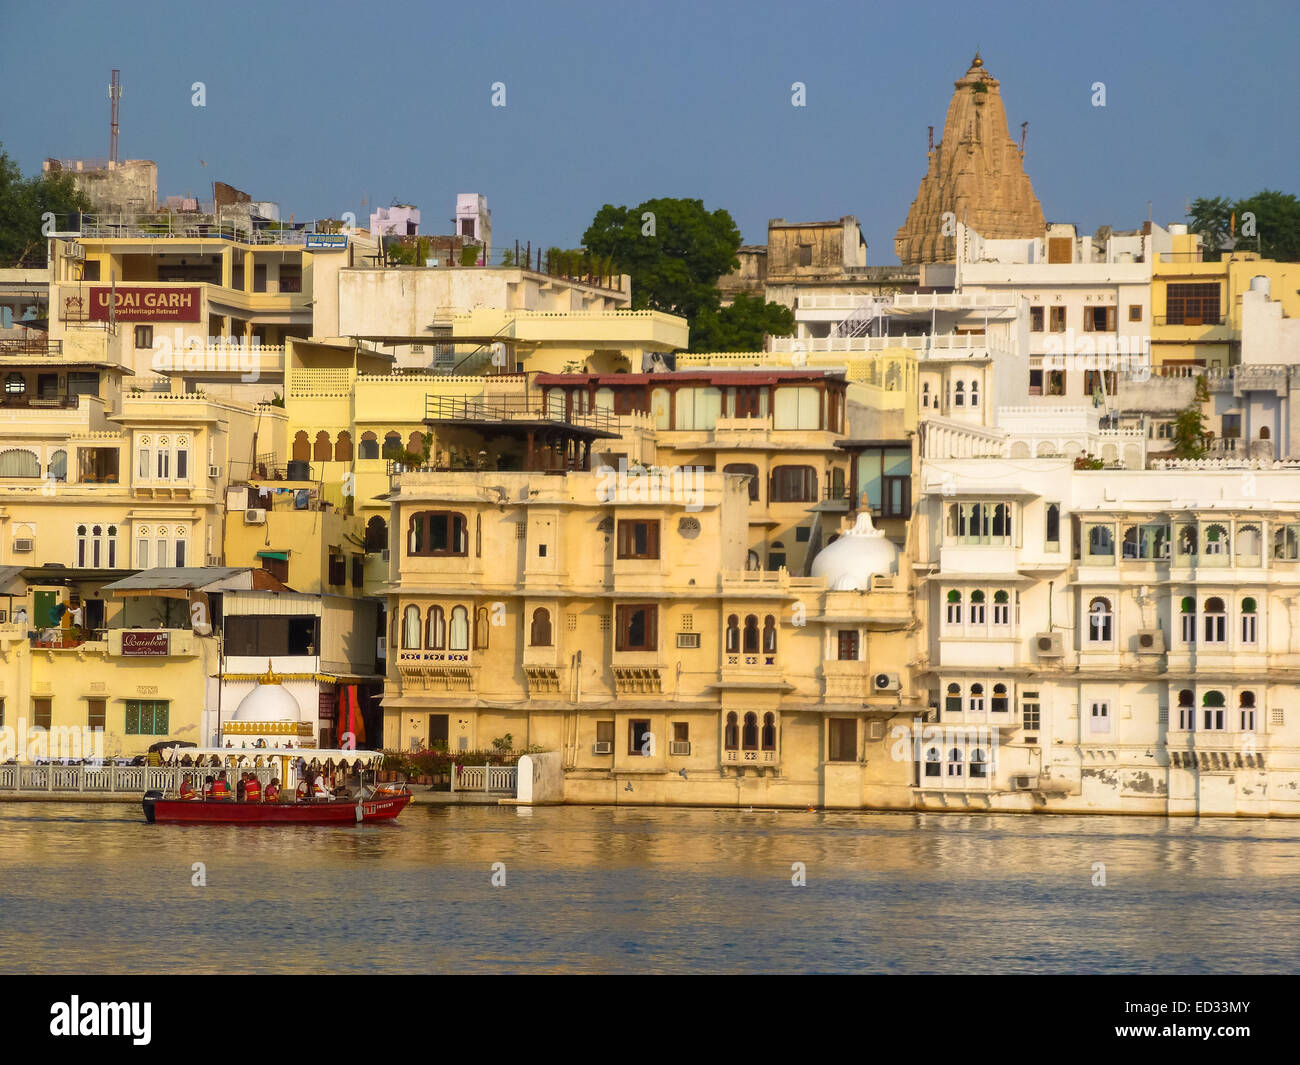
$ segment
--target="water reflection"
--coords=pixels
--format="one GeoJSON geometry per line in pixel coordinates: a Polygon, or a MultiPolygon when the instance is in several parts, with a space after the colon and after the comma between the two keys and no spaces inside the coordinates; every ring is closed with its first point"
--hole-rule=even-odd
{"type": "Polygon", "coordinates": [[[696,809],[411,807],[396,825],[360,827],[147,826],[128,805],[0,804],[0,972],[721,971],[1022,972],[1294,972],[1300,962],[1300,826],[1290,822],[944,814],[877,815],[696,809]],[[196,861],[206,866],[207,887],[190,885],[196,861]],[[793,863],[806,867],[807,887],[792,886],[793,863]],[[495,862],[505,864],[506,886],[490,884],[495,862]],[[1103,864],[1106,886],[1093,886],[1103,864]]]}

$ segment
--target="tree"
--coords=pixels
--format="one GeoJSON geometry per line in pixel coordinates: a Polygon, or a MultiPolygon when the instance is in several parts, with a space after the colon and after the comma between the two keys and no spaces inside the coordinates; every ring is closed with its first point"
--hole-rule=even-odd
{"type": "Polygon", "coordinates": [[[1191,232],[1201,235],[1203,240],[1204,256],[1207,261],[1218,261],[1221,246],[1228,238],[1233,205],[1231,201],[1223,197],[1199,198],[1191,204],[1190,215],[1191,219],[1189,227],[1191,232]]]}
{"type": "Polygon", "coordinates": [[[787,336],[794,332],[794,315],[785,305],[738,293],[732,305],[717,310],[701,312],[692,327],[690,337],[690,350],[728,352],[762,350],[765,336],[787,336]]]}
{"type": "Polygon", "coordinates": [[[1190,230],[1203,236],[1205,261],[1219,261],[1224,243],[1232,241],[1236,249],[1259,252],[1263,258],[1288,262],[1300,261],[1300,202],[1295,195],[1266,189],[1250,197],[1233,201],[1223,197],[1200,198],[1192,202],[1190,213],[1190,230]]]}
{"type": "Polygon", "coordinates": [[[1189,406],[1180,412],[1174,422],[1172,441],[1172,450],[1176,459],[1198,459],[1203,457],[1207,450],[1205,440],[1204,415],[1199,401],[1194,400],[1189,406]]]}
{"type": "Polygon", "coordinates": [[[48,237],[43,230],[46,212],[53,213],[57,227],[65,227],[69,213],[89,210],[90,202],[77,186],[73,175],[63,173],[42,174],[25,180],[18,166],[0,148],[0,266],[17,264],[25,260],[45,260],[48,237]]]}
{"type": "Polygon", "coordinates": [[[724,314],[717,285],[719,278],[737,268],[741,234],[730,214],[722,208],[709,212],[700,199],[655,198],[634,207],[603,205],[582,238],[590,253],[607,257],[632,279],[632,309],[653,309],[685,317],[691,330],[690,350],[746,350],[738,347],[714,347],[714,343],[749,344],[749,350],[761,349],[762,325],[771,324],[780,332],[790,332],[778,305],[757,303],[761,312],[747,305],[724,314]]]}

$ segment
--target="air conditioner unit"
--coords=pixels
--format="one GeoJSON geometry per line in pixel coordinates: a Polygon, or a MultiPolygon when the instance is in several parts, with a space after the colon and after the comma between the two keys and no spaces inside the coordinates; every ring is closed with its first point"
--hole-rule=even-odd
{"type": "Polygon", "coordinates": [[[214,479],[219,479],[221,471],[221,467],[218,465],[209,465],[208,470],[208,477],[214,479]]]}
{"type": "Polygon", "coordinates": [[[30,538],[15,538],[14,545],[13,551],[17,552],[30,552],[34,550],[34,539],[30,538]]]}
{"type": "Polygon", "coordinates": [[[690,754],[691,746],[689,741],[670,741],[670,755],[675,755],[686,756],[690,754]]]}
{"type": "Polygon", "coordinates": [[[881,672],[874,675],[872,679],[872,685],[873,691],[880,692],[897,692],[901,690],[901,684],[899,674],[885,673],[881,672]]]}
{"type": "Polygon", "coordinates": [[[1055,631],[1038,633],[1035,638],[1035,646],[1038,658],[1046,659],[1063,657],[1064,651],[1062,633],[1055,631]]]}
{"type": "Polygon", "coordinates": [[[612,741],[598,741],[593,744],[593,754],[600,755],[608,755],[612,753],[612,741]]]}
{"type": "Polygon", "coordinates": [[[1161,629],[1152,629],[1150,630],[1139,630],[1137,634],[1137,654],[1162,654],[1166,651],[1163,630],[1161,629]]]}
{"type": "Polygon", "coordinates": [[[84,246],[76,243],[70,243],[65,250],[65,257],[69,259],[82,260],[86,259],[86,250],[84,246]]]}
{"type": "Polygon", "coordinates": [[[266,511],[263,509],[249,509],[244,512],[244,523],[251,525],[261,525],[266,523],[266,511]]]}
{"type": "Polygon", "coordinates": [[[1017,790],[1031,790],[1037,787],[1037,776],[1023,775],[1017,775],[1012,777],[1012,781],[1013,787],[1017,790]]]}

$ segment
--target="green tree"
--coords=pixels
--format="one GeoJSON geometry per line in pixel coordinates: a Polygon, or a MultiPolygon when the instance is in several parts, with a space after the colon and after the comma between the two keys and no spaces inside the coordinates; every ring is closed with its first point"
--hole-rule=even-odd
{"type": "Polygon", "coordinates": [[[1300,261],[1300,199],[1291,194],[1265,189],[1255,195],[1234,201],[1223,197],[1201,198],[1192,202],[1190,213],[1190,230],[1203,236],[1204,244],[1204,259],[1217,262],[1222,256],[1221,246],[1231,241],[1237,250],[1258,251],[1263,258],[1288,262],[1300,261]]]}
{"type": "Polygon", "coordinates": [[[1203,240],[1204,258],[1208,261],[1216,261],[1220,258],[1220,247],[1228,238],[1233,205],[1231,201],[1224,197],[1199,198],[1191,203],[1189,229],[1194,233],[1201,235],[1203,240]]]}
{"type": "Polygon", "coordinates": [[[66,227],[70,212],[90,210],[90,202],[78,188],[72,175],[63,173],[43,174],[25,180],[18,166],[0,148],[0,266],[14,264],[27,259],[44,260],[48,239],[43,230],[45,212],[54,213],[57,228],[66,227]]]}
{"type": "Polygon", "coordinates": [[[1203,457],[1207,450],[1205,442],[1204,415],[1199,402],[1193,401],[1190,405],[1179,413],[1174,424],[1172,440],[1174,456],[1179,459],[1197,459],[1203,457]]]}
{"type": "Polygon", "coordinates": [[[690,350],[727,352],[756,351],[762,350],[765,336],[788,336],[794,332],[794,317],[792,312],[783,305],[740,293],[729,307],[700,312],[692,326],[690,337],[690,350]]]}

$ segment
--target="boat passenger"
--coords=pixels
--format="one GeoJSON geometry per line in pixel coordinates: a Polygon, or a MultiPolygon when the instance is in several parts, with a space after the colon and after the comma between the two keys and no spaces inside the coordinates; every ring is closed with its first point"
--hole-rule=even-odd
{"type": "Polygon", "coordinates": [[[213,782],[211,796],[214,799],[226,800],[230,798],[230,789],[226,777],[226,771],[222,770],[218,775],[217,779],[213,782]]]}
{"type": "Polygon", "coordinates": [[[313,798],[317,800],[328,800],[332,797],[324,774],[322,773],[317,775],[313,784],[313,798]]]}
{"type": "Polygon", "coordinates": [[[278,777],[272,778],[266,789],[265,796],[265,802],[279,802],[280,792],[280,782],[278,777]]]}
{"type": "Polygon", "coordinates": [[[262,795],[260,782],[254,773],[248,773],[245,788],[245,801],[252,803],[261,801],[262,795]]]}
{"type": "Polygon", "coordinates": [[[205,801],[212,798],[214,783],[214,778],[212,775],[208,775],[205,780],[203,791],[203,798],[205,801]]]}
{"type": "Polygon", "coordinates": [[[246,786],[247,774],[242,774],[236,783],[235,790],[236,802],[244,802],[246,795],[246,786]]]}
{"type": "Polygon", "coordinates": [[[198,797],[193,784],[192,779],[190,774],[184,774],[179,789],[179,797],[184,800],[194,799],[198,797]]]}
{"type": "Polygon", "coordinates": [[[310,785],[306,775],[300,778],[295,793],[295,801],[300,802],[307,801],[310,795],[310,785]]]}

